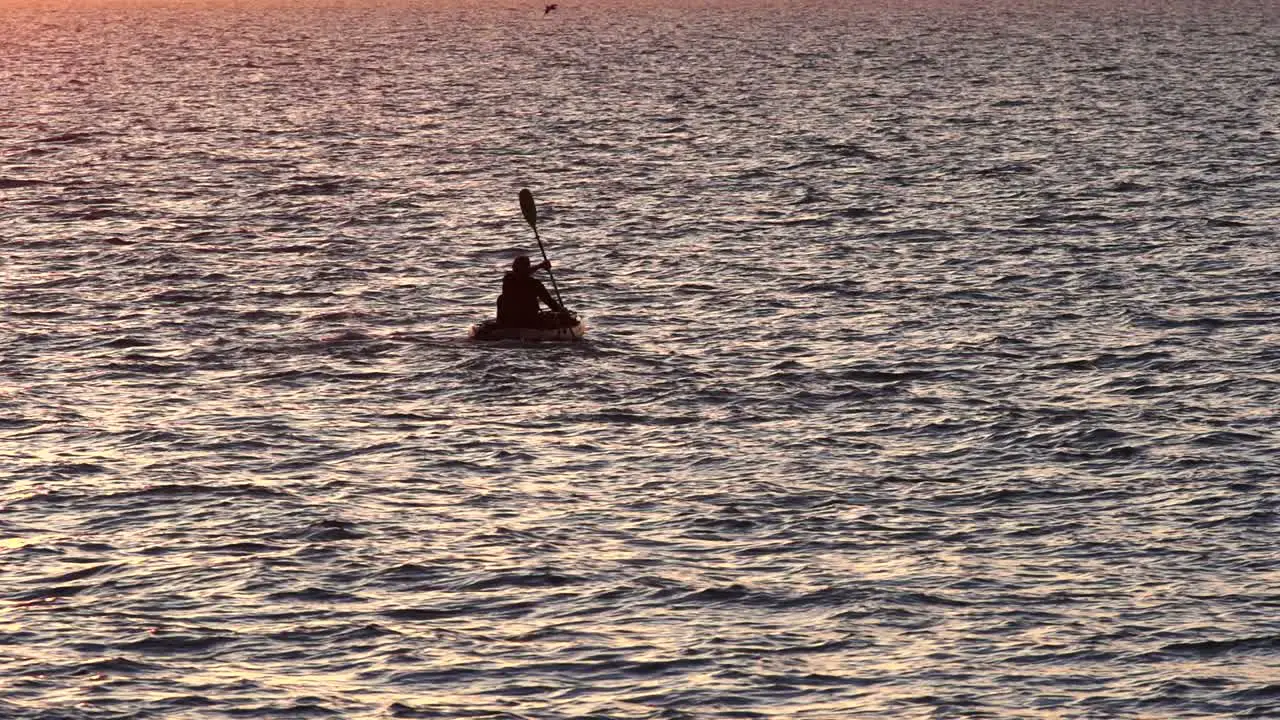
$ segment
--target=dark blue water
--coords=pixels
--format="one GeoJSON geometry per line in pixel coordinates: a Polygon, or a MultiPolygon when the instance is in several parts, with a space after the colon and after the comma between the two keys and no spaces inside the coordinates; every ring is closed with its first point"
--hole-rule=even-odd
{"type": "Polygon", "coordinates": [[[1280,14],[1271,2],[1164,3],[706,4],[543,4],[4,5],[0,27],[0,717],[25,719],[172,718],[1129,718],[1280,716],[1278,391],[1280,387],[1280,14]],[[541,233],[566,302],[588,320],[587,342],[571,345],[476,344],[466,331],[489,314],[512,255],[539,252],[515,198],[523,186],[538,196],[541,233]]]}

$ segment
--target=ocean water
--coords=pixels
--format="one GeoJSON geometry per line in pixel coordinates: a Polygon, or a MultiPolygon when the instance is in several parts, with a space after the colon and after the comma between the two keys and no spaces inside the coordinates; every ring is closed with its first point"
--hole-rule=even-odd
{"type": "Polygon", "coordinates": [[[1280,717],[1280,309],[1280,6],[1265,1],[829,3],[562,2],[548,15],[539,3],[16,3],[0,9],[0,718],[25,720],[277,718],[1055,718],[1280,717]],[[489,315],[510,257],[539,250],[515,200],[524,186],[538,197],[543,237],[565,302],[588,320],[588,341],[571,345],[474,344],[466,330],[489,315]]]}

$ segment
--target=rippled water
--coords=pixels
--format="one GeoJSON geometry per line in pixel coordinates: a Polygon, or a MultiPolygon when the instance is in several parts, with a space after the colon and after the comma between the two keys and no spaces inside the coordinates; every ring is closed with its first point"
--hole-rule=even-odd
{"type": "Polygon", "coordinates": [[[741,4],[490,5],[6,5],[0,12],[0,339],[0,716],[7,718],[492,718],[1203,717],[1280,715],[1280,579],[1277,411],[1280,382],[1280,13],[1271,2],[1047,3],[804,6],[749,0],[741,4]],[[564,347],[473,344],[466,329],[488,315],[510,256],[538,250],[515,202],[518,188],[533,188],[564,300],[588,318],[589,342],[564,347]]]}

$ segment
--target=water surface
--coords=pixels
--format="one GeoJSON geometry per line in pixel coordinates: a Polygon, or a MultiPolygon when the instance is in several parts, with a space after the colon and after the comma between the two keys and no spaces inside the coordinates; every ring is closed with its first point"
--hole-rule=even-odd
{"type": "Polygon", "coordinates": [[[611,718],[1208,717],[1280,715],[1280,555],[1276,554],[1280,147],[1280,18],[1271,3],[695,4],[511,4],[6,6],[0,13],[0,262],[0,716],[16,718],[611,718]],[[472,344],[466,329],[489,314],[510,257],[539,251],[515,201],[522,186],[538,196],[542,231],[565,301],[588,318],[589,342],[564,347],[472,344]]]}

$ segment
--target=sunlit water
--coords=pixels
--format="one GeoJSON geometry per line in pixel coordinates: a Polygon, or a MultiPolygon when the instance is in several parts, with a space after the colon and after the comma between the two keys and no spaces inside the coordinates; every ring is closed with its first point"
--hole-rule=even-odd
{"type": "Polygon", "coordinates": [[[539,4],[290,8],[112,5],[0,9],[0,373],[0,718],[1021,718],[1280,716],[1279,400],[1280,396],[1280,15],[1272,2],[805,7],[749,1],[739,5],[539,4]],[[568,346],[478,345],[466,329],[491,313],[502,271],[516,252],[539,252],[515,200],[521,186],[534,190],[563,299],[588,319],[589,342],[568,346]]]}

